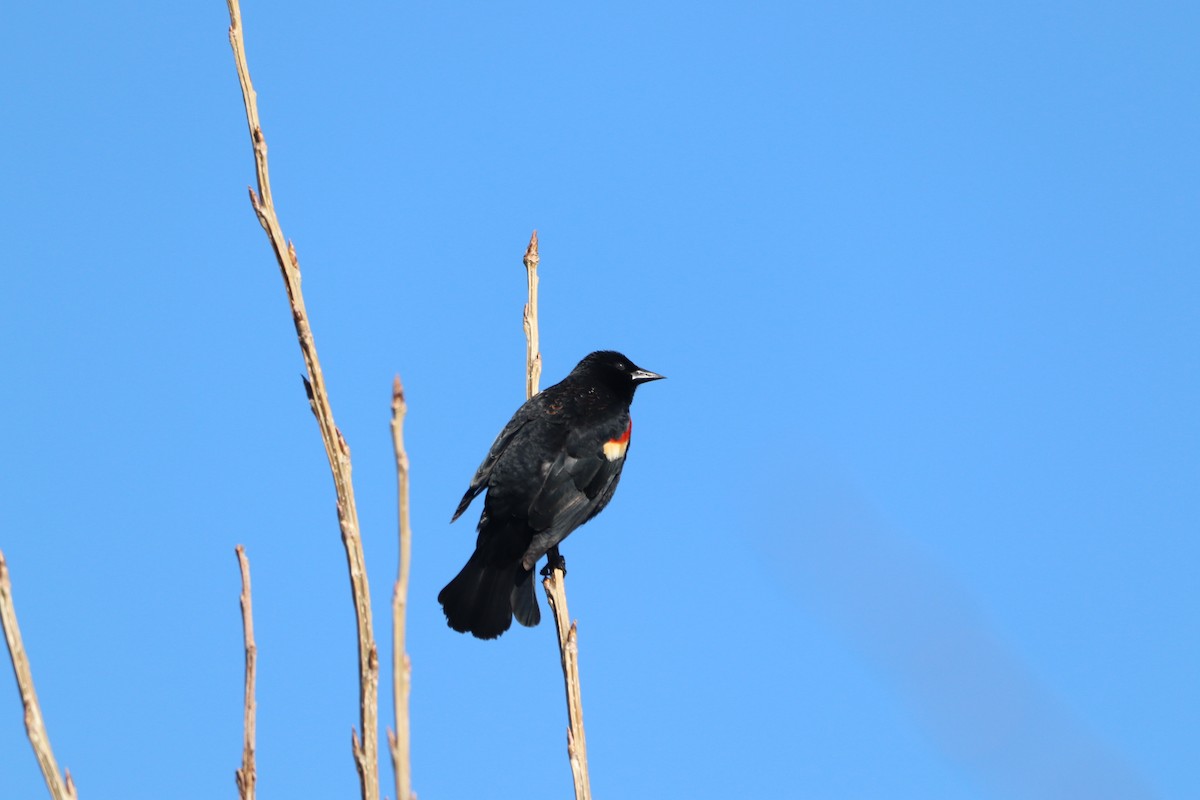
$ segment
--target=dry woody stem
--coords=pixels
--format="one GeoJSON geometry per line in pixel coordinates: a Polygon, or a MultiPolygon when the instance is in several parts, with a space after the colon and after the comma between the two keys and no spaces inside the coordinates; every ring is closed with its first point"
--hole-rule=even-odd
{"type": "Polygon", "coordinates": [[[244,711],[244,742],[242,764],[235,774],[240,800],[254,800],[256,783],[255,745],[256,739],[256,709],[255,696],[257,649],[254,638],[250,568],[243,546],[239,545],[235,549],[240,569],[242,589],[240,598],[244,635],[245,670],[244,711]]]}
{"type": "Polygon", "coordinates": [[[11,581],[4,555],[0,551],[0,618],[24,711],[24,719],[27,735],[53,800],[77,800],[77,793],[69,771],[61,774],[54,755],[36,694],[29,660],[24,648],[13,601],[11,581]]]}
{"type": "Polygon", "coordinates": [[[403,440],[403,426],[407,408],[400,377],[395,376],[393,386],[391,429],[397,477],[398,503],[399,550],[398,575],[393,594],[393,660],[392,669],[395,730],[389,731],[389,742],[395,777],[396,800],[414,800],[412,789],[410,747],[409,703],[411,683],[411,662],[406,649],[406,614],[411,552],[411,535],[409,505],[409,463],[403,440]]]}
{"type": "Polygon", "coordinates": [[[267,144],[260,125],[256,97],[247,65],[238,0],[227,0],[230,19],[229,37],[241,86],[257,173],[258,192],[250,190],[250,200],[260,223],[267,234],[281,269],[307,374],[305,384],[312,410],[317,420],[335,484],[338,518],[347,559],[357,624],[360,695],[360,725],[362,741],[352,729],[352,750],[360,778],[362,800],[379,800],[378,759],[378,655],[374,639],[367,574],[351,477],[350,449],[335,423],[301,290],[301,274],[294,246],[285,238],[274,208],[268,175],[267,144]]]}
{"type": "Polygon", "coordinates": [[[579,670],[577,635],[577,623],[573,621],[568,625],[569,615],[565,590],[564,574],[561,569],[555,569],[542,581],[555,622],[565,685],[569,722],[567,734],[568,755],[574,783],[576,800],[587,800],[591,798],[584,727],[579,670]]]}
{"type": "MultiPolygon", "coordinates": [[[[555,567],[543,581],[549,606],[555,621],[565,686],[569,725],[567,733],[568,754],[573,780],[576,800],[591,800],[578,661],[577,624],[570,621],[565,590],[565,575],[561,568],[555,567]]],[[[527,399],[539,392],[541,361],[538,328],[538,282],[537,269],[539,262],[537,234],[534,230],[524,258],[528,282],[528,299],[523,315],[527,344],[527,399]]],[[[549,559],[552,566],[559,561],[557,546],[550,551],[549,559]]]]}
{"type": "Polygon", "coordinates": [[[532,235],[523,260],[527,273],[528,297],[523,316],[523,324],[527,342],[527,357],[526,390],[527,399],[531,398],[540,391],[539,387],[542,368],[538,327],[538,289],[539,281],[537,273],[539,262],[537,230],[532,235]]]}

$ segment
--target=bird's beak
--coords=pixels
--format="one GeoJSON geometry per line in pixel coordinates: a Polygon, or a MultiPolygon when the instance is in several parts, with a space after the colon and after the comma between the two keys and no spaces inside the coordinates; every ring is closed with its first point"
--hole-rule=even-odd
{"type": "Polygon", "coordinates": [[[631,380],[636,384],[648,382],[665,378],[665,376],[646,370],[638,368],[630,373],[631,380]]]}

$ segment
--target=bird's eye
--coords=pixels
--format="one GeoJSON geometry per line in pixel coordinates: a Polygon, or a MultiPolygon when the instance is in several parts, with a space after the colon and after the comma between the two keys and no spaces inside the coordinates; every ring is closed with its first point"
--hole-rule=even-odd
{"type": "Polygon", "coordinates": [[[617,368],[622,371],[627,371],[629,368],[628,364],[620,360],[617,364],[617,368]]]}

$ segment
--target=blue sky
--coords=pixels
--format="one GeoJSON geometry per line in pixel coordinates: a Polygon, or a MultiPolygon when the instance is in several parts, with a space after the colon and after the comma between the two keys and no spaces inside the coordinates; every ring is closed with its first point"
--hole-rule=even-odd
{"type": "MultiPolygon", "coordinates": [[[[807,3],[353,3],[245,1],[245,29],[282,224],[300,252],[306,296],[338,422],[351,446],[382,656],[397,554],[388,407],[392,374],[408,388],[415,534],[410,625],[415,787],[421,797],[568,797],[561,682],[551,627],[516,630],[489,644],[451,633],[434,599],[470,551],[474,520],[447,521],[489,442],[523,398],[522,253],[532,228],[542,235],[542,341],[547,385],[592,349],[615,348],[670,379],[639,391],[630,461],[614,504],[566,543],[571,611],[578,617],[593,786],[597,797],[1028,798],[1200,797],[1194,761],[1199,719],[1200,407],[1200,64],[1195,6],[1166,3],[807,3]]],[[[14,5],[0,62],[6,117],[0,129],[0,345],[7,430],[0,535],[53,744],[86,798],[232,797],[241,744],[242,658],[235,543],[251,555],[259,657],[259,764],[261,796],[354,797],[358,787],[348,743],[357,700],[353,618],[327,465],[300,383],[302,368],[277,268],[245,195],[255,176],[221,3],[114,3],[92,6],[14,5]]],[[[11,677],[0,677],[2,798],[44,796],[11,677]]]]}

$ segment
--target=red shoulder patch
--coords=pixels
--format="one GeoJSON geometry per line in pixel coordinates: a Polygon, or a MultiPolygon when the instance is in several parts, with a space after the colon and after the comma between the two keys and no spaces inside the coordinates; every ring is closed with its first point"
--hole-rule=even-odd
{"type": "Polygon", "coordinates": [[[623,458],[628,448],[631,436],[632,424],[631,418],[625,430],[619,437],[610,440],[604,444],[603,449],[604,454],[607,460],[614,461],[623,458]]]}

